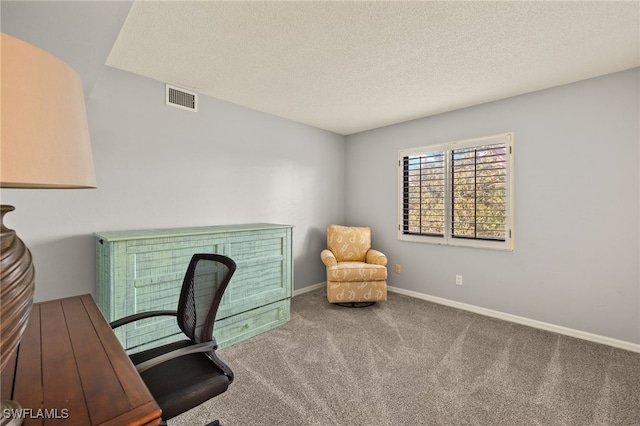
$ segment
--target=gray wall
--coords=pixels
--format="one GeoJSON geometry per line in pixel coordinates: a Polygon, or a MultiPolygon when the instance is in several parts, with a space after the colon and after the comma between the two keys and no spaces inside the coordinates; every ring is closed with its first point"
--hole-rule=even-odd
{"type": "Polygon", "coordinates": [[[353,135],[347,137],[346,220],[348,224],[367,224],[372,226],[373,244],[387,253],[391,265],[402,264],[401,275],[390,271],[389,284],[400,288],[640,344],[639,237],[639,159],[639,70],[635,69],[594,79],[353,135]],[[397,240],[397,149],[506,132],[515,131],[515,251],[507,252],[402,242],[397,240]],[[455,274],[463,274],[464,286],[455,286],[455,274]]]}
{"type": "Polygon", "coordinates": [[[17,231],[33,252],[36,268],[36,300],[45,300],[95,291],[95,258],[93,232],[98,231],[262,222],[294,224],[294,280],[296,288],[323,282],[326,276],[318,254],[326,245],[325,229],[328,223],[342,221],[344,217],[344,137],[201,95],[198,114],[164,105],[164,83],[105,67],[87,102],[87,107],[98,186],[92,190],[1,190],[2,203],[15,205],[16,211],[4,217],[7,226],[17,231]]]}

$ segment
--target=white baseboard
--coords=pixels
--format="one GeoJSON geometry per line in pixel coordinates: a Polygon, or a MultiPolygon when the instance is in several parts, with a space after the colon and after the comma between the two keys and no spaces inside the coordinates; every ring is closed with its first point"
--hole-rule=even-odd
{"type": "Polygon", "coordinates": [[[388,291],[397,293],[451,307],[499,319],[556,333],[614,347],[634,352],[640,353],[640,344],[633,343],[586,332],[531,319],[459,302],[395,287],[388,286],[388,291]]]}
{"type": "MultiPolygon", "coordinates": [[[[640,344],[633,343],[556,325],[540,321],[501,312],[455,301],[399,288],[391,286],[387,286],[388,291],[459,309],[507,321],[552,332],[614,347],[638,353],[640,353],[640,344]]],[[[317,289],[326,286],[326,282],[322,282],[293,291],[293,296],[303,294],[317,289]]]]}
{"type": "Polygon", "coordinates": [[[319,283],[299,289],[293,291],[293,295],[294,297],[298,295],[306,293],[317,289],[326,286],[326,281],[324,282],[319,283]]]}

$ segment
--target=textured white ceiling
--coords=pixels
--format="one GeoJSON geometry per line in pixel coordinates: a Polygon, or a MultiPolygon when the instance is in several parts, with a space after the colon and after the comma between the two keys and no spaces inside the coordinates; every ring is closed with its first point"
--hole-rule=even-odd
{"type": "Polygon", "coordinates": [[[210,96],[341,134],[349,134],[640,66],[640,2],[483,2],[393,2],[299,2],[135,1],[107,61],[107,65],[180,86],[210,96]]]}

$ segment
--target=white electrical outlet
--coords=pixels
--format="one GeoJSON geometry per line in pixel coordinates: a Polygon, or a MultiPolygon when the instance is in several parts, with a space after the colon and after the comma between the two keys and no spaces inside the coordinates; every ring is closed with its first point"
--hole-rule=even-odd
{"type": "Polygon", "coordinates": [[[395,272],[399,274],[400,272],[401,274],[401,266],[400,264],[396,264],[395,267],[395,272]]]}
{"type": "Polygon", "coordinates": [[[462,275],[456,275],[456,282],[455,280],[456,285],[462,286],[463,282],[462,279],[462,275]]]}

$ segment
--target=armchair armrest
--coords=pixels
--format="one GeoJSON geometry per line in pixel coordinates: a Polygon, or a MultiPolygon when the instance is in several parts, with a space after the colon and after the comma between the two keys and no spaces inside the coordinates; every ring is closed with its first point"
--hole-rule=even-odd
{"type": "Polygon", "coordinates": [[[387,264],[387,259],[386,255],[379,251],[377,250],[371,249],[367,252],[366,257],[366,263],[379,265],[386,266],[387,264]]]}
{"type": "Polygon", "coordinates": [[[321,257],[322,261],[326,267],[332,266],[336,266],[337,264],[337,260],[335,256],[330,250],[326,249],[323,249],[321,253],[321,257]]]}
{"type": "Polygon", "coordinates": [[[117,320],[110,323],[111,328],[114,329],[123,325],[139,320],[152,317],[169,315],[172,316],[177,316],[177,311],[165,310],[167,311],[152,311],[135,314],[117,320]]]}

